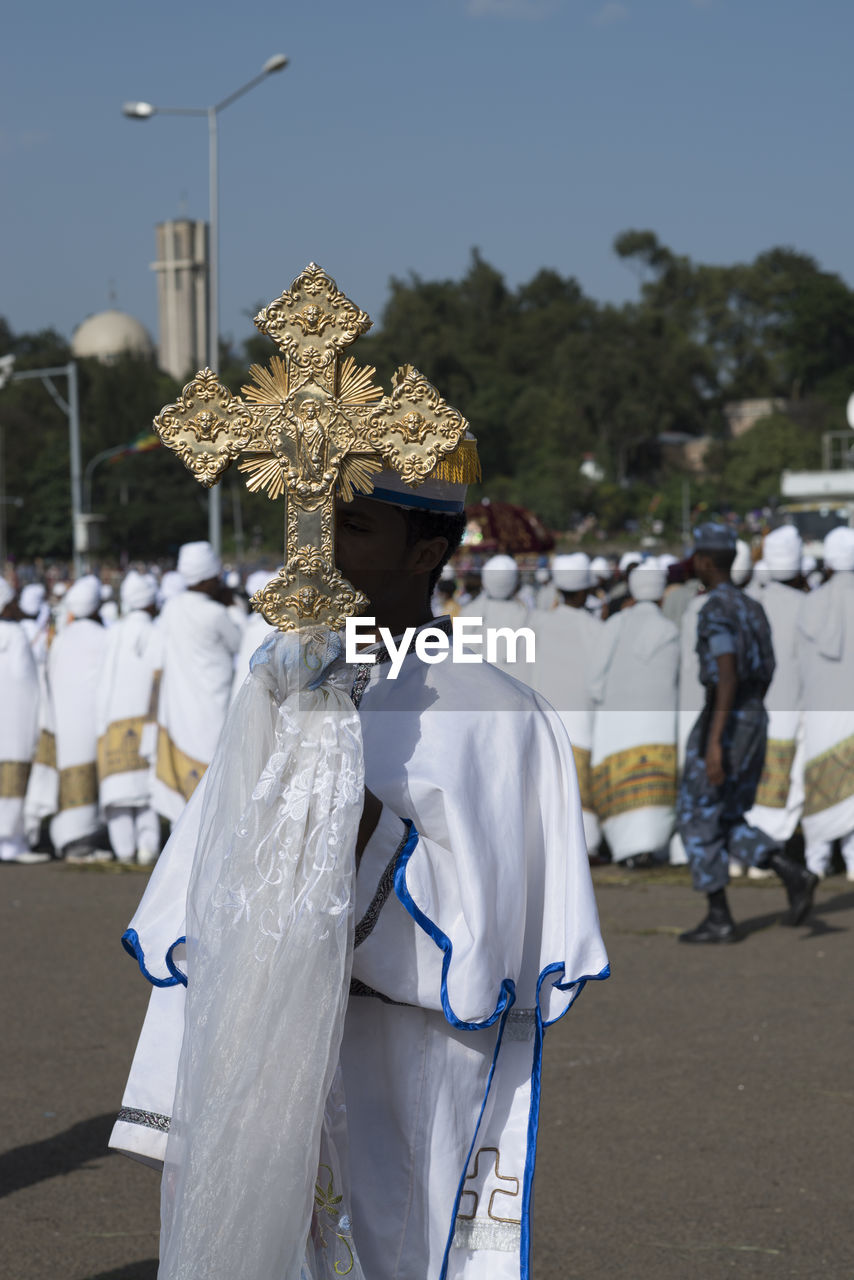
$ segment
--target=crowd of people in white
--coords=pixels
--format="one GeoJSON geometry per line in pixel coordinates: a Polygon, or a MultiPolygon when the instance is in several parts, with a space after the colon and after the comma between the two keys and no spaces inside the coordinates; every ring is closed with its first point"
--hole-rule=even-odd
{"type": "MultiPolygon", "coordinates": [[[[248,673],[250,658],[270,627],[246,602],[272,575],[253,573],[237,592],[224,587],[221,563],[207,542],[182,546],[176,572],[128,572],[120,584],[120,610],[96,575],[84,575],[65,590],[32,582],[19,592],[0,578],[0,679],[5,714],[0,719],[0,860],[23,862],[116,860],[149,865],[158,857],[164,825],[174,824],[210,762],[233,695],[248,673]]],[[[561,715],[574,748],[589,852],[632,867],[687,860],[674,824],[677,782],[689,733],[705,699],[695,653],[697,620],[705,599],[699,584],[674,558],[627,553],[618,563],[579,552],[554,557],[532,582],[522,582],[514,558],[497,555],[483,565],[478,591],[458,589],[448,568],[434,595],[435,612],[482,618],[484,628],[532,629],[535,651],[517,647],[517,661],[497,663],[545,696],[561,715]]],[[[805,557],[797,530],[784,525],[767,535],[758,562],[742,542],[732,572],[733,580],[763,605],[771,627],[777,668],[766,698],[769,723],[765,769],[749,820],[784,845],[801,824],[809,869],[827,875],[837,839],[849,878],[854,881],[854,529],[836,528],[825,541],[822,567],[805,557]]]]}

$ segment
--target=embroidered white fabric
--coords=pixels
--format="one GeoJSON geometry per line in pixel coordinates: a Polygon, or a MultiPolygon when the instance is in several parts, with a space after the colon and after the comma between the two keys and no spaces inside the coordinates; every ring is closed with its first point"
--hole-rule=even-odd
{"type": "Polygon", "coordinates": [[[364,761],[359,717],[349,697],[350,674],[334,665],[342,644],[332,633],[313,631],[298,635],[272,634],[254,656],[251,673],[235,701],[207,778],[197,849],[187,897],[187,1008],[176,1095],[162,1180],[160,1280],[315,1280],[334,1275],[363,1280],[350,1235],[345,1113],[337,1070],[352,958],[355,843],[363,799],[364,761]]]}

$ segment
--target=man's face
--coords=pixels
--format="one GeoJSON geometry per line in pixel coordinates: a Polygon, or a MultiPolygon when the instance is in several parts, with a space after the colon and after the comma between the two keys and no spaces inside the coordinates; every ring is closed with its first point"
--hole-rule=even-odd
{"type": "Polygon", "coordinates": [[[356,497],[351,503],[336,503],[336,563],[339,570],[350,583],[368,597],[374,615],[384,614],[389,603],[393,606],[404,582],[412,576],[412,548],[407,546],[407,522],[401,510],[387,503],[356,497]]]}
{"type": "Polygon", "coordinates": [[[709,588],[715,580],[716,572],[714,563],[710,556],[700,551],[696,551],[693,556],[693,561],[694,573],[704,587],[709,588]]]}

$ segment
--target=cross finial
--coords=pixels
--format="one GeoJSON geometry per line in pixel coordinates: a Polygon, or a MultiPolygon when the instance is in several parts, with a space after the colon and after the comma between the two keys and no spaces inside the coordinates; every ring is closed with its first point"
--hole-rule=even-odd
{"type": "Polygon", "coordinates": [[[414,367],[398,369],[390,397],[373,383],[374,367],[357,365],[344,351],[372,325],[369,316],[349,300],[321,268],[311,263],[282,295],[260,311],[254,322],[280,349],[267,368],[253,364],[242,398],[231,394],[209,369],[202,370],[184,389],[178,402],[163,409],[153,423],[158,434],[206,487],[213,486],[236,459],[250,489],[286,499],[286,563],[275,578],[252,601],[272,625],[287,631],[307,622],[337,629],[368,602],[338,573],[334,563],[334,500],[337,491],[348,502],[356,492],[370,494],[374,475],[387,465],[398,472],[406,484],[417,485],[431,475],[460,474],[468,423],[414,367]]]}

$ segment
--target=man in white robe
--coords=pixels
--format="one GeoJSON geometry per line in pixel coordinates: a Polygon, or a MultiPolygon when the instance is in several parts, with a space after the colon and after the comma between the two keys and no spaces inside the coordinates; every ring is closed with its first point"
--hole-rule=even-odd
{"type": "Polygon", "coordinates": [[[765,763],[753,808],[744,816],[749,825],[760,828],[782,847],[793,834],[799,822],[803,805],[803,753],[800,709],[800,679],[797,650],[797,621],[805,598],[801,588],[802,540],[795,526],[784,525],[766,535],[763,554],[770,578],[761,594],[761,603],[769,623],[776,665],[771,684],[765,696],[768,724],[765,763]]]}
{"type": "Polygon", "coordinates": [[[107,640],[106,631],[98,617],[101,601],[100,581],[91,574],[77,580],[64,597],[68,620],[51,647],[48,658],[47,679],[55,740],[58,787],[57,810],[51,821],[50,834],[57,855],[69,861],[97,861],[110,856],[98,846],[96,838],[102,827],[98,799],[96,698],[103,671],[107,640]]]}
{"type": "MultiPolygon", "coordinates": [[[[244,621],[240,645],[235,663],[232,696],[235,697],[249,673],[249,661],[258,647],[270,633],[271,628],[264,615],[251,608],[244,621]]],[[[249,575],[246,582],[246,592],[250,599],[267,585],[276,575],[262,570],[249,575]]]]}
{"type": "Polygon", "coordinates": [[[18,603],[23,616],[21,624],[30,642],[36,662],[43,667],[47,659],[50,610],[46,600],[45,587],[40,583],[29,583],[21,590],[18,603]]]}
{"type": "Polygon", "coordinates": [[[31,765],[38,734],[39,685],[36,664],[12,587],[4,579],[0,578],[0,731],[0,861],[46,861],[47,855],[31,854],[25,832],[24,805],[31,765]]]}
{"type": "Polygon", "coordinates": [[[802,820],[807,866],[815,875],[826,875],[830,865],[833,840],[840,839],[848,879],[854,881],[854,530],[842,527],[833,530],[824,541],[824,566],[832,574],[826,583],[804,598],[798,624],[798,642],[805,753],[804,780],[805,796],[802,820]]]}
{"type": "Polygon", "coordinates": [[[151,804],[151,765],[143,754],[143,734],[152,709],[155,656],[151,642],[158,584],[152,576],[131,571],[121,585],[122,617],[108,632],[103,672],[98,691],[98,769],[100,802],[105,816],[112,848],[119,862],[149,865],[156,859],[160,846],[159,819],[151,804]]]}
{"type": "Polygon", "coordinates": [[[478,596],[459,610],[461,617],[482,618],[484,631],[493,630],[497,635],[497,645],[494,665],[519,679],[529,682],[533,666],[527,647],[521,639],[515,644],[509,636],[527,625],[530,611],[516,595],[519,582],[519,569],[512,556],[501,554],[492,557],[484,563],[481,573],[482,590],[478,596]]]}
{"type": "Polygon", "coordinates": [[[152,642],[158,647],[153,666],[162,671],[159,690],[158,725],[152,801],[156,812],[173,822],[179,817],[213,757],[230,700],[234,671],[234,658],[240,646],[241,628],[230,615],[221,581],[222,565],[208,541],[182,545],[177,567],[188,587],[165,604],[152,642]]]}
{"type": "MultiPolygon", "coordinates": [[[[544,1029],[565,1013],[587,979],[608,976],[592,895],[570,744],[558,717],[538,695],[489,664],[425,663],[411,650],[392,680],[387,655],[378,643],[359,655],[352,695],[361,712],[366,788],[358,839],[353,980],[341,1054],[349,1133],[353,1241],[366,1280],[519,1280],[530,1275],[531,1207],[544,1029]]],[[[166,1153],[186,979],[181,969],[181,859],[192,856],[204,786],[189,806],[158,866],[125,944],[156,985],[112,1145],[154,1163],[166,1153]]],[[[430,521],[424,482],[411,509],[401,488],[383,500],[358,498],[339,511],[336,560],[342,573],[369,596],[375,621],[398,638],[406,628],[438,630],[429,608],[431,580],[465,523],[430,521]]],[[[265,1187],[226,1187],[229,1198],[266,1195],[265,1187]]],[[[275,1192],[265,1221],[275,1230],[275,1192]]],[[[436,482],[441,495],[462,488],[436,482]]]]}
{"type": "Polygon", "coordinates": [[[589,558],[584,552],[554,556],[551,567],[552,581],[559,594],[559,604],[543,612],[537,611],[530,619],[536,638],[536,661],[530,683],[557,711],[569,735],[578,778],[588,853],[594,856],[601,840],[599,821],[594,809],[590,761],[593,733],[592,675],[598,663],[603,636],[602,623],[586,609],[586,597],[593,584],[589,558]]]}
{"type": "Polygon", "coordinates": [[[662,615],[659,603],[666,587],[666,574],[653,559],[630,570],[628,583],[633,605],[621,609],[604,624],[602,646],[593,681],[593,696],[596,703],[593,734],[592,773],[594,804],[615,862],[634,867],[650,865],[654,854],[668,844],[674,825],[676,789],[676,749],[679,647],[679,633],[675,625],[662,615]]]}

